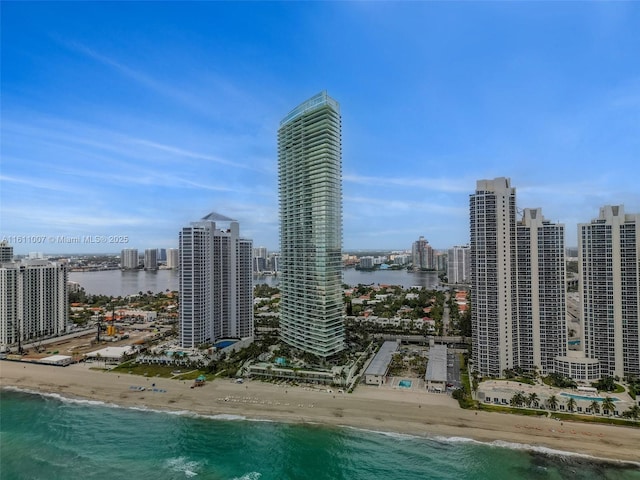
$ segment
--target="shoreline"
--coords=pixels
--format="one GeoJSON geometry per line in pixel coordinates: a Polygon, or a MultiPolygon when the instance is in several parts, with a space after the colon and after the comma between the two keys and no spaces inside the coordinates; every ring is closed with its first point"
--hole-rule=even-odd
{"type": "Polygon", "coordinates": [[[595,462],[624,463],[640,468],[640,428],[553,420],[546,417],[530,417],[491,412],[462,410],[450,396],[411,390],[361,386],[351,394],[328,393],[326,389],[285,386],[252,381],[239,384],[227,379],[217,379],[201,387],[191,388],[192,382],[156,377],[152,378],[126,374],[91,370],[84,364],[61,367],[0,361],[0,386],[41,394],[54,394],[70,400],[100,402],[106,406],[143,409],[174,414],[190,414],[229,420],[266,421],[295,424],[325,425],[393,435],[398,434],[451,442],[457,441],[476,442],[491,446],[526,450],[543,454],[573,456],[595,462]]]}

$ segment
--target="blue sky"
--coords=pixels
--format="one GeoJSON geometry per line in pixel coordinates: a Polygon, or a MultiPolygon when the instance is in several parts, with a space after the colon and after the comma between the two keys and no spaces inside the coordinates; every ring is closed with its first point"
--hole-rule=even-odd
{"type": "Polygon", "coordinates": [[[213,210],[239,220],[242,235],[272,250],[278,250],[277,133],[279,122],[293,107],[324,89],[342,105],[344,249],[406,249],[422,234],[437,249],[468,242],[468,199],[479,179],[510,176],[519,208],[541,207],[546,218],[566,225],[567,245],[576,245],[576,224],[592,220],[603,204],[624,204],[627,212],[640,213],[640,4],[629,2],[304,2],[64,3],[2,2],[1,98],[0,237],[42,236],[44,244],[14,243],[16,252],[118,252],[122,248],[176,248],[179,229],[213,210]],[[52,236],[127,236],[127,244],[56,244],[52,236]]]}

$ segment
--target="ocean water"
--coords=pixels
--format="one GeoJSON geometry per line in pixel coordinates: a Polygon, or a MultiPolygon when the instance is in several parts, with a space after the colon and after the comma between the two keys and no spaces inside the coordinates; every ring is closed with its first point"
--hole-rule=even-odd
{"type": "Polygon", "coordinates": [[[98,402],[66,399],[56,394],[42,395],[8,387],[0,391],[0,478],[8,480],[35,479],[136,479],[286,480],[463,479],[640,479],[638,466],[603,462],[575,455],[566,455],[515,445],[489,445],[458,438],[428,438],[368,431],[343,427],[285,424],[225,416],[200,416],[184,412],[171,413],[119,407],[98,402]]]}

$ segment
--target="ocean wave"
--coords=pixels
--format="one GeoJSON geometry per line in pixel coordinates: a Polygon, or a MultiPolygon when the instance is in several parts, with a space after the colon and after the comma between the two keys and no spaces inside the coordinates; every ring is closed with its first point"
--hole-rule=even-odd
{"type": "Polygon", "coordinates": [[[430,438],[437,441],[445,443],[468,443],[508,449],[532,452],[551,456],[579,458],[585,460],[617,464],[632,465],[640,468],[640,462],[604,458],[582,453],[559,450],[539,445],[525,444],[500,440],[490,441],[491,442],[477,440],[470,438],[460,437],[431,436],[430,438]]]}
{"type": "Polygon", "coordinates": [[[251,472],[239,477],[235,477],[231,480],[258,480],[262,477],[261,473],[257,472],[251,472]]]}
{"type": "Polygon", "coordinates": [[[603,458],[581,453],[564,451],[538,445],[525,444],[500,440],[490,441],[481,441],[467,437],[431,435],[423,436],[392,432],[360,428],[346,425],[341,425],[340,427],[352,430],[380,435],[392,438],[398,440],[433,440],[442,443],[455,443],[472,444],[516,450],[532,452],[557,457],[567,457],[578,458],[590,461],[624,465],[632,465],[640,468],[640,462],[603,458]]]}
{"type": "Polygon", "coordinates": [[[63,403],[124,409],[145,412],[164,414],[168,415],[181,416],[214,420],[229,421],[264,422],[271,423],[275,421],[268,419],[253,419],[242,415],[224,414],[203,414],[188,410],[178,410],[150,408],[144,405],[121,405],[98,400],[94,400],[65,396],[59,393],[43,392],[36,390],[12,386],[4,386],[0,388],[4,390],[41,396],[55,399],[63,403]]]}
{"type": "Polygon", "coordinates": [[[422,440],[426,437],[415,435],[395,432],[385,431],[381,431],[352,426],[346,425],[338,425],[342,428],[348,429],[361,432],[370,433],[386,436],[392,438],[399,440],[413,440],[418,439],[422,440]]]}
{"type": "Polygon", "coordinates": [[[87,405],[92,406],[100,406],[112,408],[122,408],[119,405],[112,403],[96,400],[65,396],[61,394],[52,392],[45,392],[12,386],[5,386],[1,389],[15,392],[36,395],[43,397],[55,399],[63,403],[87,405]]]}
{"type": "Polygon", "coordinates": [[[185,457],[177,457],[166,460],[166,464],[167,468],[176,472],[180,472],[184,473],[186,477],[193,477],[199,475],[196,471],[201,465],[201,463],[196,461],[190,461],[185,457]]]}

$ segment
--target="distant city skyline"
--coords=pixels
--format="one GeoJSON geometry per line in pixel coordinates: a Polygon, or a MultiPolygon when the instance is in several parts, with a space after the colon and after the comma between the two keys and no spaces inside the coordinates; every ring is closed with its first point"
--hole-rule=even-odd
{"type": "Polygon", "coordinates": [[[508,176],[517,188],[520,208],[541,208],[549,221],[565,224],[566,246],[577,246],[578,224],[591,221],[603,205],[624,205],[626,212],[640,212],[640,121],[640,31],[640,4],[629,2],[488,3],[450,2],[325,2],[63,3],[3,2],[2,10],[0,241],[5,237],[17,253],[117,253],[123,249],[177,248],[176,232],[203,211],[224,211],[243,225],[243,234],[270,251],[278,251],[278,191],[276,134],[283,111],[324,89],[341,102],[343,177],[343,250],[408,250],[421,235],[438,251],[469,243],[468,201],[478,179],[508,176]]]}

